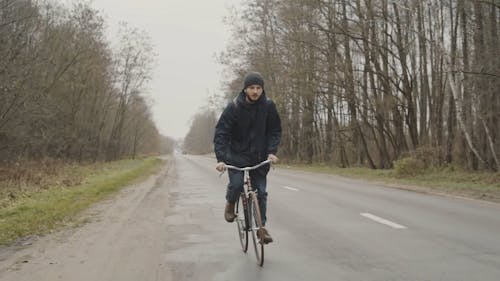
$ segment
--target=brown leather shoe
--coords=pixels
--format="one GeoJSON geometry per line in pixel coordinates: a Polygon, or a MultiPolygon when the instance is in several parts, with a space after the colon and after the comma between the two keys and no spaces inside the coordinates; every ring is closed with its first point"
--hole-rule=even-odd
{"type": "Polygon", "coordinates": [[[261,234],[260,232],[261,238],[261,240],[265,243],[263,244],[267,244],[273,242],[273,238],[272,238],[267,230],[263,227],[262,229],[261,227],[261,234]]]}
{"type": "Polygon", "coordinates": [[[234,210],[235,204],[235,203],[226,202],[225,211],[224,216],[226,221],[229,222],[233,222],[236,217],[234,210]]]}

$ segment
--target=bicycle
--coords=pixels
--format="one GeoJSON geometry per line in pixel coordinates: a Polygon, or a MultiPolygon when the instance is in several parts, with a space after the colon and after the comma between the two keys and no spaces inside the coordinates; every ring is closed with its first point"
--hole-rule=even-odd
{"type": "Polygon", "coordinates": [[[264,260],[264,239],[262,230],[263,228],[259,205],[257,197],[257,191],[252,188],[249,172],[271,162],[272,161],[268,159],[254,166],[241,168],[230,165],[225,165],[225,169],[232,169],[244,172],[244,188],[237,200],[235,206],[235,212],[238,231],[238,234],[243,252],[247,252],[248,248],[249,232],[251,233],[258,266],[263,266],[264,260]]]}

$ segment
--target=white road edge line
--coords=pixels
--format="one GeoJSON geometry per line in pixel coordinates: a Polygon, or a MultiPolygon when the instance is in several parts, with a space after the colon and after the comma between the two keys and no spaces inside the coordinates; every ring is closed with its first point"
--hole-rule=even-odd
{"type": "Polygon", "coordinates": [[[294,191],[299,191],[299,189],[287,186],[283,186],[283,188],[294,191]]]}
{"type": "Polygon", "coordinates": [[[361,213],[360,215],[375,221],[382,224],[389,226],[396,229],[405,229],[408,228],[404,226],[393,222],[379,217],[369,213],[361,213]]]}

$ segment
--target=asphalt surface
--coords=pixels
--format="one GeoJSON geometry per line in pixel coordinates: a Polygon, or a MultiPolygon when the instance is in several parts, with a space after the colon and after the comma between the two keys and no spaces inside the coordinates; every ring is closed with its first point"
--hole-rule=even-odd
{"type": "Polygon", "coordinates": [[[225,187],[228,181],[227,174],[219,176],[215,169],[215,159],[209,157],[176,155],[175,166],[170,167],[159,176],[126,189],[114,198],[94,208],[91,222],[78,229],[49,235],[23,248],[0,252],[0,280],[204,280],[381,280],[500,280],[500,205],[480,201],[418,193],[386,187],[379,184],[333,176],[301,172],[285,169],[272,169],[268,177],[268,228],[275,241],[265,247],[265,262],[262,268],[257,265],[253,252],[243,253],[240,248],[235,224],[226,223],[223,218],[225,187]]]}
{"type": "Polygon", "coordinates": [[[168,261],[180,270],[173,280],[384,280],[500,280],[500,205],[459,198],[422,194],[340,177],[278,169],[271,170],[268,178],[269,206],[267,226],[276,241],[265,248],[265,263],[263,269],[256,266],[252,251],[245,254],[240,250],[235,225],[223,221],[224,193],[228,175],[214,176],[214,159],[194,156],[178,158],[179,185],[171,191],[175,193],[174,215],[168,220],[175,235],[169,242],[168,261]]]}

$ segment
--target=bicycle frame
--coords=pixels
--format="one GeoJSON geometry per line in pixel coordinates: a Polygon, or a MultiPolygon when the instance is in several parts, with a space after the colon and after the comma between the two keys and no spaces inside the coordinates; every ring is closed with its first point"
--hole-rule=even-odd
{"type": "Polygon", "coordinates": [[[227,169],[231,169],[241,171],[245,172],[244,173],[244,186],[243,184],[244,189],[244,193],[246,198],[249,198],[249,195],[251,195],[251,193],[255,193],[255,190],[249,190],[249,187],[251,187],[251,182],[249,174],[250,170],[254,170],[266,164],[272,163],[271,162],[270,158],[254,166],[242,168],[230,165],[225,165],[226,170],[227,169]]]}
{"type": "MultiPolygon", "coordinates": [[[[250,171],[272,162],[268,159],[254,166],[241,168],[230,165],[226,165],[225,168],[232,169],[244,172],[244,177],[243,192],[238,201],[242,200],[244,219],[244,229],[238,213],[236,219],[237,221],[238,231],[242,248],[245,253],[247,251],[248,243],[248,232],[252,232],[253,243],[258,264],[262,267],[264,260],[264,244],[262,234],[262,223],[259,205],[257,197],[257,190],[253,189],[251,184],[250,171]]],[[[238,206],[236,208],[239,214],[238,206]]]]}

